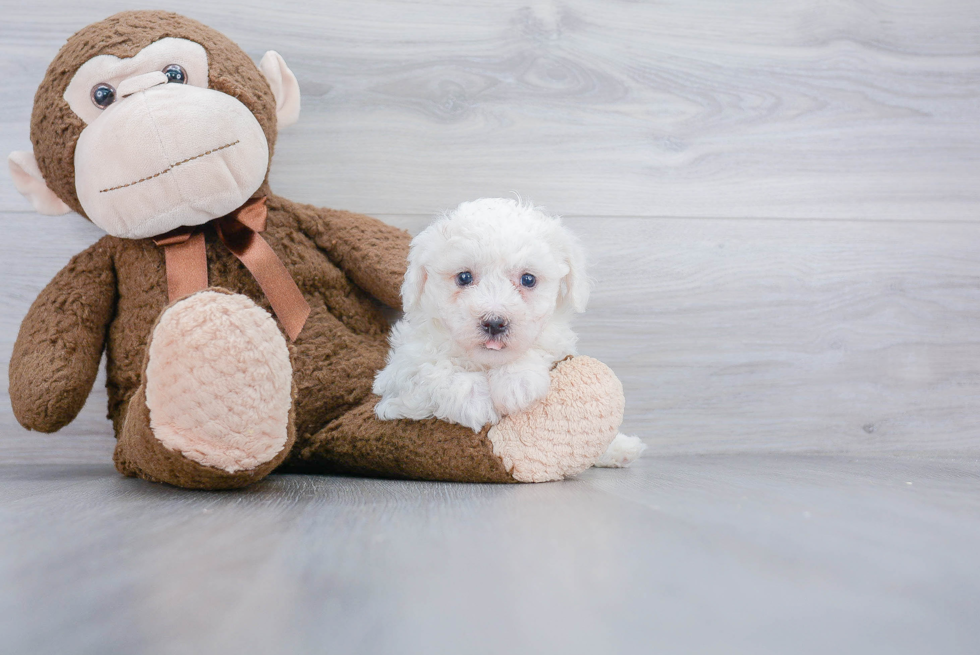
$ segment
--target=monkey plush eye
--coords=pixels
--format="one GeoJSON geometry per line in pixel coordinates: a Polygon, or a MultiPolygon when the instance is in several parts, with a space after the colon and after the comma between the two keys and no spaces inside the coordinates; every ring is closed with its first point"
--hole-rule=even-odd
{"type": "Polygon", "coordinates": [[[521,285],[527,288],[533,288],[536,284],[536,278],[533,274],[526,273],[521,276],[521,285]]]}
{"type": "Polygon", "coordinates": [[[183,84],[187,83],[187,76],[185,70],[180,65],[172,64],[166,67],[163,71],[168,79],[168,83],[176,83],[183,84]]]}
{"type": "Polygon", "coordinates": [[[114,102],[115,98],[115,89],[110,85],[103,83],[101,83],[92,88],[91,95],[92,102],[101,109],[104,109],[114,102]]]}
{"type": "Polygon", "coordinates": [[[464,271],[456,275],[455,279],[458,286],[463,287],[469,286],[473,282],[473,278],[472,273],[468,271],[464,271]]]}

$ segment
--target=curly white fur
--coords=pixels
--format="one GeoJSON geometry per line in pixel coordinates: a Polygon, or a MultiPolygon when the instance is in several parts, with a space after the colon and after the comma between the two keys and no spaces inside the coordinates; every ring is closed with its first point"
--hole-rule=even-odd
{"type": "Polygon", "coordinates": [[[548,393],[552,363],[575,352],[576,336],[570,326],[571,314],[585,310],[589,294],[582,248],[557,217],[552,217],[531,206],[507,199],[483,199],[462,204],[433,223],[413,240],[402,290],[404,317],[393,327],[387,366],[377,375],[373,391],[382,397],[375,410],[380,419],[436,417],[478,430],[506,415],[523,410],[548,393]],[[495,320],[505,331],[495,334],[487,326],[495,320]],[[462,285],[459,275],[468,273],[470,282],[462,285]],[[525,275],[533,275],[533,285],[528,285],[525,275]]]}
{"type": "MultiPolygon", "coordinates": [[[[380,419],[434,417],[467,426],[477,432],[488,424],[496,424],[503,416],[519,413],[547,395],[553,363],[576,353],[577,338],[570,326],[571,315],[585,310],[590,292],[583,251],[576,238],[562,226],[561,220],[529,205],[508,199],[482,199],[462,204],[435,221],[412,241],[402,293],[404,316],[392,329],[386,367],[376,375],[373,391],[382,398],[374,410],[380,419]]],[[[611,454],[599,465],[626,466],[642,452],[642,441],[620,435],[613,444],[630,446],[616,456],[611,454]]]]}

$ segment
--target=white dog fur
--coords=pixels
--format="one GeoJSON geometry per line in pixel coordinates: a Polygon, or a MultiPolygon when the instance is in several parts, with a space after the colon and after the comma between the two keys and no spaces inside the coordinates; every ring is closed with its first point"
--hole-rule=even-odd
{"type": "MultiPolygon", "coordinates": [[[[569,325],[573,314],[585,310],[590,291],[582,248],[575,237],[563,227],[559,218],[549,216],[532,206],[508,199],[482,199],[464,203],[435,221],[412,241],[402,293],[404,316],[392,329],[387,366],[377,375],[372,391],[382,397],[375,410],[380,419],[436,417],[480,431],[485,425],[497,423],[502,416],[524,410],[548,393],[552,364],[576,352],[577,337],[569,325]]],[[[638,438],[619,434],[596,466],[627,467],[646,447],[638,438]]]]}

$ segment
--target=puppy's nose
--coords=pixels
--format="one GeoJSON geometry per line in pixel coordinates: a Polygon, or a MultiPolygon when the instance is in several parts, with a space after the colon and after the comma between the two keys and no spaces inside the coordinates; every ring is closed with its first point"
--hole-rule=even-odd
{"type": "Polygon", "coordinates": [[[508,323],[505,319],[497,317],[490,317],[482,321],[481,324],[482,329],[491,337],[495,337],[506,332],[508,327],[508,323]]]}

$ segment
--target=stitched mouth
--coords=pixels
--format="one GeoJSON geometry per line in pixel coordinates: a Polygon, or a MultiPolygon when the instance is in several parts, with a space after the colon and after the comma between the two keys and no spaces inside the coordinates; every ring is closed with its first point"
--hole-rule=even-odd
{"type": "Polygon", "coordinates": [[[129,183],[105,189],[99,191],[100,194],[133,186],[143,182],[151,180],[161,176],[186,163],[199,159],[217,152],[234,146],[240,143],[240,139],[236,141],[217,147],[175,163],[162,171],[129,183]]]}

